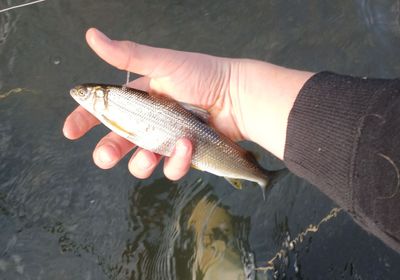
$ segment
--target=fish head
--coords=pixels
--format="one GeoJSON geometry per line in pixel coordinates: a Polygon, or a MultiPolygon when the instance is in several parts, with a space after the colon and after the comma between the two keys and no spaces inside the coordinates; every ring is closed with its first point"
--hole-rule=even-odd
{"type": "Polygon", "coordinates": [[[108,105],[108,91],[106,87],[100,85],[90,84],[84,84],[82,85],[78,85],[70,90],[70,94],[80,105],[93,114],[100,113],[106,109],[108,105]]]}

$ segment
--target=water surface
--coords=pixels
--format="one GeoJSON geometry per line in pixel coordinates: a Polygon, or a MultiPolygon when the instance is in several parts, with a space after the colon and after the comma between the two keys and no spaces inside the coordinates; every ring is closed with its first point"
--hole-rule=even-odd
{"type": "MultiPolygon", "coordinates": [[[[205,275],[195,270],[200,240],[207,245],[204,235],[197,236],[193,231],[193,218],[205,229],[215,217],[218,230],[227,225],[230,231],[211,235],[211,244],[224,246],[239,256],[248,278],[267,279],[279,278],[296,279],[396,279],[400,271],[400,256],[357,226],[344,211],[332,212],[337,206],[310,184],[292,175],[279,184],[264,201],[258,188],[248,188],[242,191],[235,190],[223,179],[193,170],[184,179],[174,183],[165,179],[159,169],[149,180],[138,180],[129,175],[126,159],[110,171],[99,170],[92,162],[91,153],[98,139],[108,131],[100,126],[78,141],[68,141],[62,135],[61,130],[64,118],[76,105],[67,92],[73,85],[85,82],[124,83],[125,74],[107,65],[95,56],[84,43],[84,34],[87,28],[96,26],[114,38],[134,40],[145,44],[230,57],[245,57],[269,61],[281,65],[314,71],[329,70],[362,76],[397,77],[400,73],[398,54],[400,47],[400,1],[277,1],[215,1],[175,0],[163,1],[49,0],[40,4],[0,13],[0,279],[183,279],[200,278],[205,275]],[[201,201],[208,201],[214,210],[203,219],[201,201]]],[[[264,168],[279,168],[282,164],[255,145],[247,144],[248,148],[260,155],[264,168]]],[[[0,9],[24,2],[0,0],[0,9]]]]}

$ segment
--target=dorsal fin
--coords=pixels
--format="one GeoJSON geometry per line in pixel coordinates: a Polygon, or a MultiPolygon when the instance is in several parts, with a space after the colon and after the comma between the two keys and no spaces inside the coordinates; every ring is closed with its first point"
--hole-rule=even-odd
{"type": "Polygon", "coordinates": [[[186,103],[182,102],[179,102],[180,105],[187,110],[191,112],[198,117],[203,121],[206,123],[210,122],[209,121],[210,115],[208,111],[204,109],[191,104],[186,103]]]}

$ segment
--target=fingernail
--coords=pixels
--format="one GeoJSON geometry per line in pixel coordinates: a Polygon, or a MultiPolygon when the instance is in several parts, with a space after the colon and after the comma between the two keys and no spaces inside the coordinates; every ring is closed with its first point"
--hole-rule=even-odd
{"type": "Polygon", "coordinates": [[[141,151],[136,155],[135,160],[138,163],[138,167],[143,170],[147,170],[148,169],[152,166],[152,162],[151,161],[145,153],[141,151]]]}
{"type": "Polygon", "coordinates": [[[98,159],[103,163],[108,163],[112,162],[114,158],[112,155],[115,155],[117,152],[115,148],[111,145],[105,144],[105,145],[99,147],[97,150],[98,159]]]}
{"type": "Polygon", "coordinates": [[[105,34],[100,31],[96,29],[97,37],[96,39],[99,41],[105,42],[106,43],[110,42],[110,40],[105,34]]]}

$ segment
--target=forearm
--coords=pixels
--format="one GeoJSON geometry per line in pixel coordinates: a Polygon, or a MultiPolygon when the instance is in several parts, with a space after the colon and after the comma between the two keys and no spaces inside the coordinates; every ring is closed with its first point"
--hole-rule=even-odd
{"type": "Polygon", "coordinates": [[[356,78],[328,73],[317,74],[289,69],[262,62],[250,60],[237,60],[232,75],[242,75],[235,78],[236,84],[231,85],[231,93],[237,102],[232,104],[238,126],[244,138],[257,143],[283,160],[291,171],[313,184],[351,214],[358,223],[396,250],[400,250],[400,173],[397,165],[400,160],[399,142],[400,110],[400,80],[380,80],[356,78]]]}
{"type": "Polygon", "coordinates": [[[291,171],[312,183],[350,213],[359,224],[377,236],[394,249],[400,250],[400,225],[398,221],[400,216],[399,173],[397,164],[400,160],[399,144],[400,134],[397,129],[400,125],[400,80],[364,79],[338,75],[324,72],[316,75],[309,80],[301,90],[290,113],[289,117],[284,160],[291,171]]]}

